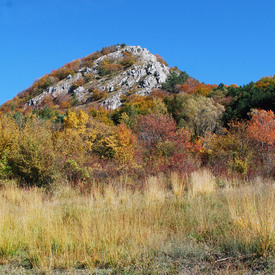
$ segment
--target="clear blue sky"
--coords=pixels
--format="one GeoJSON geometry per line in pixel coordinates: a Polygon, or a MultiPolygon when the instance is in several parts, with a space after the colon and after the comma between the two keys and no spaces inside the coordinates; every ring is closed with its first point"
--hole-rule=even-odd
{"type": "Polygon", "coordinates": [[[243,84],[258,80],[262,76],[275,74],[275,0],[175,0],[171,1],[157,0],[140,0],[136,1],[122,0],[0,0],[0,104],[14,97],[17,93],[31,85],[34,80],[74,59],[80,58],[100,49],[104,46],[120,43],[125,43],[129,45],[140,45],[145,48],[164,57],[170,66],[175,66],[201,81],[206,83],[243,84]]]}

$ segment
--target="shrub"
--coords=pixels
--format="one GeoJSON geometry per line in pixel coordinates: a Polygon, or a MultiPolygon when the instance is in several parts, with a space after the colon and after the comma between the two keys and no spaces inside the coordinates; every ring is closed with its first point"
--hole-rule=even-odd
{"type": "Polygon", "coordinates": [[[118,71],[122,69],[122,65],[118,62],[114,60],[108,59],[110,58],[105,58],[98,66],[98,73],[100,76],[104,76],[110,74],[111,74],[118,71]]]}
{"type": "Polygon", "coordinates": [[[13,150],[9,157],[9,161],[14,175],[18,177],[22,183],[40,186],[46,186],[52,183],[58,174],[58,165],[57,157],[54,152],[50,124],[42,121],[36,118],[32,118],[27,121],[26,124],[20,133],[20,138],[17,139],[16,147],[13,150]]]}
{"type": "Polygon", "coordinates": [[[167,116],[160,114],[159,115],[155,114],[149,114],[149,115],[137,117],[134,123],[134,131],[136,132],[139,142],[148,150],[152,152],[152,150],[156,149],[157,145],[164,142],[175,142],[175,144],[180,141],[185,142],[181,135],[177,130],[176,123],[172,117],[167,116]]]}
{"type": "Polygon", "coordinates": [[[8,161],[7,154],[5,151],[5,153],[1,155],[0,162],[0,179],[5,179],[9,178],[12,174],[12,168],[9,163],[8,161]]]}
{"type": "Polygon", "coordinates": [[[117,136],[115,131],[111,128],[110,127],[106,127],[102,125],[102,127],[96,129],[95,134],[95,136],[92,143],[92,147],[91,148],[93,153],[97,154],[100,158],[107,159],[112,159],[116,155],[118,144],[117,136]]]}
{"type": "Polygon", "coordinates": [[[101,51],[101,52],[103,55],[107,55],[108,54],[116,51],[117,49],[117,45],[110,45],[112,46],[107,46],[102,48],[101,51]]]}
{"type": "Polygon", "coordinates": [[[200,85],[197,85],[199,86],[195,89],[195,93],[201,95],[206,96],[212,92],[213,90],[213,89],[217,88],[217,85],[213,85],[209,84],[200,83],[200,85]]]}
{"type": "Polygon", "coordinates": [[[73,128],[81,130],[85,129],[87,121],[88,121],[88,114],[87,114],[81,110],[78,112],[71,111],[69,110],[66,117],[64,119],[64,124],[65,128],[69,129],[73,129],[73,128]]]}
{"type": "Polygon", "coordinates": [[[88,91],[93,94],[90,96],[90,100],[93,101],[95,101],[106,98],[107,96],[107,92],[105,91],[101,91],[101,92],[95,89],[92,89],[88,91]]]}
{"type": "Polygon", "coordinates": [[[14,119],[16,124],[20,127],[22,127],[24,122],[23,114],[20,112],[16,112],[13,116],[14,119]]]}
{"type": "Polygon", "coordinates": [[[165,101],[168,110],[173,116],[177,122],[179,127],[188,127],[193,133],[194,137],[200,136],[204,136],[208,132],[217,132],[221,131],[220,118],[224,110],[223,106],[219,104],[215,104],[211,98],[207,98],[203,96],[191,96],[185,95],[179,94],[181,95],[174,95],[174,98],[171,99],[167,97],[165,101]]]}
{"type": "Polygon", "coordinates": [[[191,77],[190,77],[183,83],[185,84],[182,84],[180,89],[181,91],[186,93],[189,94],[193,94],[198,86],[201,84],[199,81],[191,77]]]}
{"type": "Polygon", "coordinates": [[[51,95],[48,95],[44,96],[44,97],[40,105],[42,108],[42,106],[46,107],[44,106],[50,106],[48,107],[53,108],[54,106],[54,97],[51,95]]]}
{"type": "Polygon", "coordinates": [[[43,119],[46,120],[52,119],[54,116],[55,115],[53,110],[47,105],[45,107],[37,112],[38,116],[43,119]]]}
{"type": "Polygon", "coordinates": [[[71,74],[72,76],[75,73],[73,69],[63,66],[65,67],[62,67],[58,69],[51,72],[50,75],[51,76],[57,77],[60,80],[65,79],[67,76],[71,74]]]}
{"type": "Polygon", "coordinates": [[[85,74],[84,79],[86,84],[87,83],[88,83],[94,79],[94,75],[90,73],[86,73],[88,74],[85,74]]]}
{"type": "Polygon", "coordinates": [[[84,179],[89,176],[87,172],[84,168],[79,167],[79,164],[74,160],[71,159],[67,160],[63,168],[63,172],[64,172],[68,180],[73,183],[76,183],[83,180],[84,179]]]}
{"type": "Polygon", "coordinates": [[[34,93],[33,96],[36,95],[37,95],[50,86],[56,83],[59,80],[54,76],[50,75],[45,75],[36,82],[34,84],[32,87],[33,93],[34,93]]]}
{"type": "Polygon", "coordinates": [[[130,67],[134,64],[136,63],[136,58],[132,53],[128,52],[124,51],[126,52],[123,52],[123,58],[120,63],[122,64],[124,68],[126,68],[130,67]]]}
{"type": "Polygon", "coordinates": [[[91,114],[94,119],[99,121],[100,122],[110,125],[113,125],[113,121],[111,119],[108,111],[102,107],[101,107],[97,109],[93,108],[91,108],[90,111],[91,114]]]}
{"type": "Polygon", "coordinates": [[[247,132],[247,123],[236,122],[232,122],[228,131],[223,135],[218,135],[208,134],[204,140],[205,145],[203,150],[209,161],[212,166],[217,165],[221,166],[225,165],[229,169],[236,172],[246,174],[249,168],[254,166],[257,162],[257,158],[253,148],[253,144],[249,138],[247,132]]]}
{"type": "Polygon", "coordinates": [[[81,64],[81,60],[77,59],[78,60],[75,60],[64,65],[63,67],[65,67],[75,72],[77,72],[80,68],[81,64]]]}
{"type": "Polygon", "coordinates": [[[274,159],[275,137],[275,127],[274,112],[270,110],[271,111],[259,110],[253,110],[252,114],[252,118],[248,125],[247,131],[250,138],[255,141],[258,146],[260,155],[265,168],[267,173],[270,173],[274,168],[274,159]]]}
{"type": "Polygon", "coordinates": [[[157,54],[155,55],[156,57],[158,62],[166,66],[168,66],[168,63],[162,58],[164,57],[162,57],[157,54]]]}
{"type": "Polygon", "coordinates": [[[1,115],[0,118],[0,156],[4,156],[5,154],[13,151],[16,145],[16,142],[19,137],[19,126],[14,118],[10,117],[6,115],[1,115]]]}
{"type": "Polygon", "coordinates": [[[69,108],[72,106],[72,99],[70,95],[68,94],[62,94],[58,95],[56,99],[56,103],[59,104],[59,108],[62,110],[69,108]]]}
{"type": "Polygon", "coordinates": [[[95,52],[89,55],[88,56],[81,59],[82,63],[82,67],[85,66],[89,67],[93,67],[94,63],[94,61],[102,56],[102,53],[100,51],[96,51],[98,52],[95,52]]]}
{"type": "Polygon", "coordinates": [[[256,87],[260,87],[266,89],[267,89],[268,86],[272,86],[275,87],[275,74],[273,77],[269,76],[263,77],[258,81],[255,84],[256,87]]]}
{"type": "Polygon", "coordinates": [[[83,78],[81,78],[77,79],[74,83],[73,81],[71,88],[70,89],[70,91],[72,91],[79,87],[83,85],[85,81],[83,78]]]}

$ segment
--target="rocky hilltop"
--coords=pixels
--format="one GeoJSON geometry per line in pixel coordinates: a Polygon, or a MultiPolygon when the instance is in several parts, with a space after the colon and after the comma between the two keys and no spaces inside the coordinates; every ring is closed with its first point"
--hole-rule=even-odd
{"type": "Polygon", "coordinates": [[[57,78],[56,76],[60,69],[48,75],[44,82],[38,79],[38,84],[29,92],[27,106],[39,106],[45,99],[50,97],[54,101],[60,101],[60,98],[71,97],[80,104],[86,104],[90,102],[96,101],[107,109],[116,109],[121,105],[124,98],[132,94],[147,95],[154,89],[161,87],[161,83],[165,82],[169,74],[169,68],[166,62],[157,55],[152,54],[145,48],[138,46],[131,46],[119,45],[106,48],[87,57],[64,66],[67,72],[64,79],[57,78]],[[75,70],[68,74],[67,67],[72,67],[72,63],[75,70]],[[46,81],[46,86],[42,84],[46,81]]]}

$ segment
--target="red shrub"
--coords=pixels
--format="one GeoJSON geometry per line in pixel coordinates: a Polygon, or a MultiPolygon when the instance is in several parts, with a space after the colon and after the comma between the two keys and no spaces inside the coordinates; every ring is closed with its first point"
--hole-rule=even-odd
{"type": "Polygon", "coordinates": [[[148,114],[150,115],[142,116],[138,117],[135,122],[136,126],[135,127],[135,131],[137,135],[140,142],[149,149],[155,148],[156,144],[161,141],[173,141],[176,136],[175,131],[176,133],[176,123],[173,118],[162,115],[148,114]]]}
{"type": "Polygon", "coordinates": [[[138,117],[135,121],[135,125],[134,129],[138,137],[140,144],[150,151],[156,149],[157,145],[163,148],[160,150],[169,151],[167,155],[173,154],[173,151],[183,149],[188,149],[191,147],[190,138],[190,134],[187,130],[183,129],[177,130],[176,123],[172,117],[159,114],[149,114],[147,115],[138,117]],[[174,147],[171,149],[169,148],[174,147]]]}

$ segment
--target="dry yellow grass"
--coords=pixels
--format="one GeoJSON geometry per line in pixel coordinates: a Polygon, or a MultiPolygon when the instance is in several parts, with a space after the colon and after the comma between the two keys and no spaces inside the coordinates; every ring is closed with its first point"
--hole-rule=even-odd
{"type": "Polygon", "coordinates": [[[147,179],[144,193],[144,197],[147,202],[147,203],[156,202],[162,202],[162,204],[165,200],[165,198],[167,191],[165,188],[164,181],[162,177],[161,177],[152,176],[147,179]]]}
{"type": "Polygon", "coordinates": [[[37,189],[23,190],[11,185],[1,191],[0,212],[0,255],[2,263],[17,257],[22,257],[28,259],[31,265],[46,269],[58,268],[83,265],[88,268],[92,268],[97,263],[119,266],[129,265],[147,259],[149,251],[160,245],[158,241],[161,236],[165,239],[168,232],[162,230],[157,221],[161,216],[167,218],[168,213],[163,215],[162,207],[150,205],[147,201],[163,199],[159,192],[153,192],[150,185],[145,196],[126,190],[118,191],[111,187],[107,187],[102,193],[96,190],[90,196],[82,196],[73,190],[65,190],[65,194],[50,198],[37,189]]]}
{"type": "Polygon", "coordinates": [[[191,175],[190,183],[189,188],[189,195],[191,198],[195,197],[199,195],[207,194],[211,194],[215,192],[216,187],[215,178],[211,173],[209,170],[208,170],[205,169],[200,172],[193,172],[191,175]]]}
{"type": "Polygon", "coordinates": [[[258,252],[264,253],[270,249],[270,247],[274,245],[275,239],[275,186],[271,184],[264,186],[262,182],[261,184],[243,187],[236,189],[227,192],[227,198],[231,217],[244,241],[249,245],[254,240],[258,240],[257,244],[258,246],[258,252]]]}
{"type": "Polygon", "coordinates": [[[187,177],[182,176],[175,172],[173,172],[170,176],[171,183],[173,194],[177,196],[181,196],[185,193],[186,185],[186,179],[187,177]]]}
{"type": "Polygon", "coordinates": [[[184,191],[184,181],[179,175],[173,175],[169,180],[162,177],[149,177],[144,190],[138,191],[127,187],[124,182],[112,186],[94,187],[90,193],[81,194],[80,190],[64,186],[49,194],[40,189],[34,188],[28,190],[20,189],[14,184],[8,184],[0,190],[0,264],[7,264],[13,262],[32,266],[42,271],[51,270],[57,268],[85,267],[91,270],[96,267],[109,268],[120,271],[127,267],[144,268],[154,264],[156,255],[166,247],[173,247],[173,243],[181,244],[189,241],[207,244],[221,250],[226,246],[225,254],[243,253],[242,248],[243,242],[248,248],[247,252],[263,254],[274,252],[274,189],[271,184],[258,189],[247,187],[224,189],[214,192],[214,178],[206,170],[200,174],[193,174],[189,183],[192,187],[191,191],[184,191]],[[252,248],[252,243],[257,243],[258,247],[252,248]]]}

